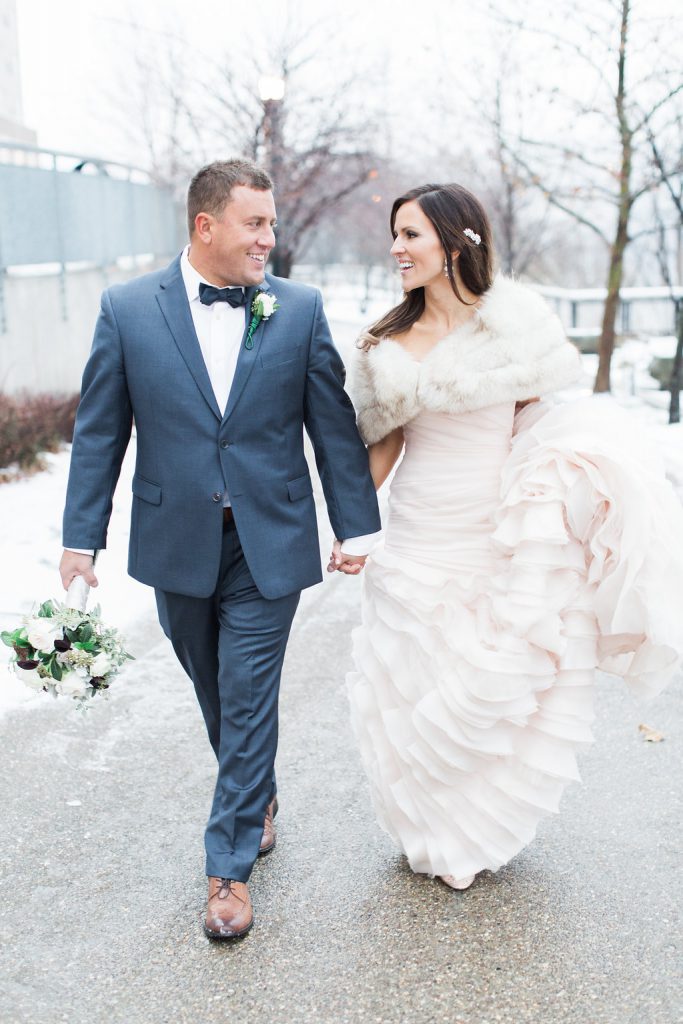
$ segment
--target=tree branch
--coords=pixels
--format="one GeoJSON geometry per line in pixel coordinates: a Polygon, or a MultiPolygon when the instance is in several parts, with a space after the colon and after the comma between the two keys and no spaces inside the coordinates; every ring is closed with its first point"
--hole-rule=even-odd
{"type": "Polygon", "coordinates": [[[602,230],[593,222],[559,200],[550,189],[543,184],[541,179],[523,159],[516,155],[515,159],[527,176],[530,184],[540,190],[550,204],[570,216],[579,223],[588,228],[597,235],[604,244],[609,246],[609,240],[602,230]]]}
{"type": "Polygon", "coordinates": [[[677,95],[683,91],[683,81],[673,88],[664,96],[659,99],[642,118],[633,130],[634,134],[650,123],[655,113],[677,95]]]}

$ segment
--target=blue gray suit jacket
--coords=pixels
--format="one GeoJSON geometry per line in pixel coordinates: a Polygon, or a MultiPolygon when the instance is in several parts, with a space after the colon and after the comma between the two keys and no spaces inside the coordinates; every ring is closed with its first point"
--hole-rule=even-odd
{"type": "Polygon", "coordinates": [[[381,527],[366,451],[357,431],[353,407],[344,390],[344,367],[331,339],[318,290],[267,275],[264,287],[276,295],[280,308],[256,329],[251,350],[244,345],[254,288],[247,289],[244,336],[224,416],[218,408],[196,335],[178,258],[166,268],[104,291],[91,354],[85,369],[74,437],[63,533],[64,547],[104,549],[114,492],[134,420],[137,439],[128,568],[134,578],[159,589],[203,598],[213,594],[218,580],[222,540],[222,493],[227,486],[246,562],[260,593],[270,600],[318,583],[322,576],[312,484],[304,452],[304,427],[311,439],[334,534],[342,538],[372,533],[381,527]]]}

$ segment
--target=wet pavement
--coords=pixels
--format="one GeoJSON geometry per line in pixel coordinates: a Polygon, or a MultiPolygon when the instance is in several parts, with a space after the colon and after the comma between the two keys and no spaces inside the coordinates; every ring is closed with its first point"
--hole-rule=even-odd
{"type": "Polygon", "coordinates": [[[679,683],[650,705],[636,705],[619,681],[599,680],[596,743],[581,756],[583,783],[567,790],[561,815],[543,823],[536,842],[496,875],[485,873],[463,894],[411,872],[375,823],[347,718],[344,676],[349,667],[349,634],[358,617],[359,580],[337,577],[308,594],[295,623],[283,679],[279,772],[278,847],[256,865],[251,887],[257,921],[251,933],[238,944],[211,944],[200,929],[205,897],[202,832],[213,788],[214,765],[193,693],[156,623],[142,623],[129,641],[138,658],[109,700],[82,717],[61,701],[17,710],[0,721],[2,778],[0,860],[0,1021],[4,1024],[182,1024],[250,1022],[514,1024],[672,1024],[683,1020],[682,871],[683,689],[679,683]],[[662,743],[646,744],[637,728],[643,720],[667,735],[662,743]]]}

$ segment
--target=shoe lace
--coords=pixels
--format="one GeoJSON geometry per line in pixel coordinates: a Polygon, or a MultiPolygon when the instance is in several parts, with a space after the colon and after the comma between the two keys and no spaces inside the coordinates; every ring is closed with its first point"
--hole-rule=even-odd
{"type": "Polygon", "coordinates": [[[232,893],[238,900],[244,904],[247,901],[238,896],[236,891],[232,890],[233,880],[229,878],[220,878],[219,881],[220,885],[216,895],[219,899],[223,899],[228,898],[232,893]]]}

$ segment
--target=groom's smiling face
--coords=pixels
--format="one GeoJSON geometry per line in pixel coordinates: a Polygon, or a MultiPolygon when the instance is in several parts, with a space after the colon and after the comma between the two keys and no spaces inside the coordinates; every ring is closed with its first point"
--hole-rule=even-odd
{"type": "Polygon", "coordinates": [[[201,240],[207,244],[204,252],[207,265],[219,286],[234,285],[258,285],[262,283],[269,254],[275,244],[274,230],[276,219],[274,199],[271,191],[254,189],[247,186],[240,185],[233,187],[230,198],[219,217],[207,216],[206,229],[201,231],[201,240]]]}

